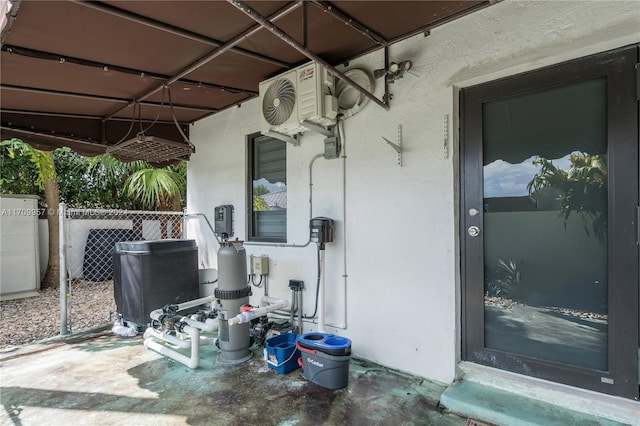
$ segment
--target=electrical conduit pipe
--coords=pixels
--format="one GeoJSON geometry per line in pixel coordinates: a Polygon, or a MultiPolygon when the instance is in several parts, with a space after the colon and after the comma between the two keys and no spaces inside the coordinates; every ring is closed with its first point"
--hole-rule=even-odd
{"type": "Polygon", "coordinates": [[[320,274],[318,298],[317,306],[318,308],[318,332],[325,332],[325,266],[325,250],[320,247],[319,252],[320,274]]]}
{"type": "Polygon", "coordinates": [[[271,312],[280,309],[287,309],[290,303],[286,300],[265,296],[261,299],[261,303],[269,304],[265,307],[253,308],[247,312],[243,312],[228,320],[228,324],[231,326],[237,324],[241,324],[249,322],[254,319],[266,315],[271,312]]]}

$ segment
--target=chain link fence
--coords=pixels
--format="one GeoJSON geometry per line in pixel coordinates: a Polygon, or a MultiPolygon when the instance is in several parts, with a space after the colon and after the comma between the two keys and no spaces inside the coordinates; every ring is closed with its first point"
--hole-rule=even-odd
{"type": "Polygon", "coordinates": [[[125,241],[154,240],[183,238],[184,213],[180,212],[169,212],[91,209],[73,209],[61,204],[59,221],[60,227],[60,316],[61,334],[111,323],[115,318],[116,308],[113,287],[113,254],[115,243],[125,241]],[[74,298],[75,294],[83,296],[74,298]]]}

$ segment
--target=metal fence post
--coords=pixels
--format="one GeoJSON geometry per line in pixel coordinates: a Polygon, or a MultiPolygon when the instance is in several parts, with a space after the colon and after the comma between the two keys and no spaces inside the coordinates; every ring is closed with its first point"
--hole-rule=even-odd
{"type": "Polygon", "coordinates": [[[185,207],[182,212],[182,237],[183,239],[187,239],[187,210],[185,207]]]}
{"type": "Polygon", "coordinates": [[[59,269],[60,317],[60,335],[68,335],[67,306],[67,282],[66,247],[65,229],[66,207],[65,203],[60,203],[58,211],[59,231],[59,269]]]}

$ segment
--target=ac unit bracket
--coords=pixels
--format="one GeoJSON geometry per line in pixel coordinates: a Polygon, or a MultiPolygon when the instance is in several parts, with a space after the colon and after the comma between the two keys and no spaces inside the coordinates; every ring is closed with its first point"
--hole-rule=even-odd
{"type": "Polygon", "coordinates": [[[262,132],[262,134],[291,144],[296,147],[300,146],[300,134],[298,134],[291,136],[280,133],[273,131],[268,131],[266,132],[262,132]]]}

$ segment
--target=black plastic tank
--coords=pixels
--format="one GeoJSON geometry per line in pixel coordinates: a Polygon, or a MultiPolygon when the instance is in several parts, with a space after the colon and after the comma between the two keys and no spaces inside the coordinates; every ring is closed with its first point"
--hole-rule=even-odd
{"type": "Polygon", "coordinates": [[[114,277],[114,295],[118,312],[129,325],[134,324],[139,329],[145,328],[150,322],[149,313],[168,304],[181,303],[199,298],[198,251],[195,240],[170,240],[119,242],[115,244],[113,255],[114,277]]]}

